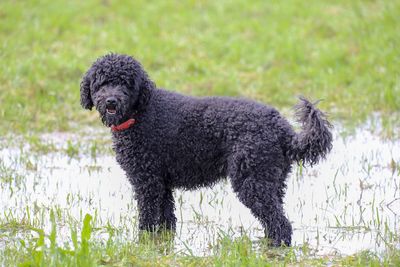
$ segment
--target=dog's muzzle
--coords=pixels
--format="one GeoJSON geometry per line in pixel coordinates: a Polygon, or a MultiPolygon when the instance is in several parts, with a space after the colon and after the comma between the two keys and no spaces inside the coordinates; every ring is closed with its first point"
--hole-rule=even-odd
{"type": "Polygon", "coordinates": [[[110,97],[106,99],[106,110],[107,114],[114,115],[117,113],[116,106],[117,108],[117,99],[114,97],[110,97]]]}

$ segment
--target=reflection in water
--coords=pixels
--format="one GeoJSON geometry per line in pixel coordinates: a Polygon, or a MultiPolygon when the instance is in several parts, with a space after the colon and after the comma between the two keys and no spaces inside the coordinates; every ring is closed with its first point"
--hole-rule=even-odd
{"type": "MultiPolygon", "coordinates": [[[[334,253],[349,254],[366,249],[378,251],[384,248],[386,240],[399,229],[400,193],[400,141],[384,141],[366,131],[360,131],[353,136],[344,139],[336,135],[332,153],[328,156],[327,160],[312,168],[304,169],[296,168],[287,182],[288,186],[285,202],[285,209],[294,227],[293,245],[301,245],[306,242],[320,254],[330,254],[334,253]]],[[[78,221],[87,213],[92,214],[97,225],[111,225],[121,230],[125,239],[138,240],[136,224],[137,213],[130,186],[122,171],[116,163],[114,157],[109,155],[96,157],[82,156],[78,158],[70,158],[61,153],[54,153],[43,155],[36,155],[26,149],[4,149],[0,151],[1,169],[0,205],[4,212],[0,217],[1,221],[7,220],[3,214],[12,214],[16,218],[26,218],[28,210],[31,217],[36,216],[46,231],[50,230],[50,221],[42,214],[50,208],[56,209],[66,222],[73,220],[78,221]]],[[[256,244],[263,234],[260,224],[238,200],[232,191],[229,182],[225,181],[211,188],[194,191],[175,191],[176,211],[178,221],[174,247],[175,251],[188,251],[196,255],[208,255],[218,239],[224,236],[235,237],[246,233],[256,244]]],[[[60,226],[59,238],[61,243],[68,239],[70,232],[67,223],[60,226]]],[[[98,231],[97,238],[107,238],[107,234],[98,231]]]]}

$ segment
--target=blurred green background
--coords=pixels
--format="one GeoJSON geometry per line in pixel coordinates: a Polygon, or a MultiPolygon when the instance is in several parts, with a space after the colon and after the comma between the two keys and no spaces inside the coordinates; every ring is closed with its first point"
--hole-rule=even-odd
{"type": "Polygon", "coordinates": [[[400,0],[376,1],[343,0],[333,1],[248,1],[244,0],[198,1],[18,1],[1,0],[0,8],[0,133],[15,132],[44,132],[73,130],[83,125],[100,125],[96,112],[86,112],[79,106],[79,85],[82,75],[96,58],[110,52],[126,53],[135,57],[140,61],[158,86],[195,96],[214,95],[226,95],[252,98],[286,110],[297,102],[296,96],[304,95],[312,99],[325,99],[320,105],[334,120],[360,122],[377,110],[385,118],[393,118],[400,108],[400,79],[399,75],[400,57],[400,0]]]}

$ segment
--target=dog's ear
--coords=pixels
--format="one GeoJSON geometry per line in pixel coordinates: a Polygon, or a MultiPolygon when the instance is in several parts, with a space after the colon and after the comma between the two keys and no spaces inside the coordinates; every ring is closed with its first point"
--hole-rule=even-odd
{"type": "Polygon", "coordinates": [[[91,110],[93,106],[93,102],[92,102],[90,90],[91,82],[91,73],[89,70],[84,76],[80,84],[80,99],[81,105],[83,108],[91,110]]]}
{"type": "Polygon", "coordinates": [[[148,79],[148,77],[145,77],[145,78],[141,83],[139,86],[138,106],[140,108],[145,108],[149,100],[150,96],[150,92],[154,87],[155,86],[153,82],[148,79]]]}

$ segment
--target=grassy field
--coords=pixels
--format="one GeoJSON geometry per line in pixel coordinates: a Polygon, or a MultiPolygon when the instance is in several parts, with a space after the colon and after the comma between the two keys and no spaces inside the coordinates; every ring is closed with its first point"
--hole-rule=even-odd
{"type": "MultiPolygon", "coordinates": [[[[55,152],[71,158],[81,154],[95,158],[99,154],[111,154],[107,132],[101,130],[97,113],[83,110],[79,103],[79,85],[82,75],[96,58],[110,52],[126,53],[135,57],[141,62],[158,86],[194,96],[221,95],[248,97],[277,107],[290,116],[298,95],[304,95],[312,99],[323,99],[319,106],[328,112],[335,125],[359,126],[368,121],[372,130],[376,127],[394,142],[399,137],[400,103],[400,22],[400,0],[276,1],[223,0],[219,1],[106,1],[21,1],[1,0],[0,8],[0,148],[22,147],[21,143],[29,143],[29,149],[22,149],[12,166],[5,164],[6,158],[0,158],[0,181],[2,190],[10,195],[29,186],[24,183],[29,175],[40,178],[40,169],[36,163],[40,156],[55,152]],[[59,146],[44,141],[46,133],[64,133],[99,134],[86,142],[67,137],[65,144],[59,146]]],[[[315,256],[306,245],[298,247],[274,250],[255,247],[246,235],[237,238],[219,237],[210,255],[202,257],[192,255],[190,246],[181,253],[165,253],[160,245],[147,240],[140,244],[135,240],[129,240],[122,234],[125,230],[96,220],[95,214],[74,217],[63,208],[52,206],[28,206],[25,214],[14,214],[0,208],[0,264],[28,266],[95,266],[100,265],[123,266],[129,265],[235,266],[318,265],[366,266],[400,265],[399,233],[390,231],[390,248],[382,254],[367,251],[348,256],[335,255],[315,256]],[[66,224],[69,243],[63,244],[58,228],[66,224]],[[106,233],[108,238],[97,238],[97,233],[106,233]]],[[[392,168],[396,180],[400,175],[400,163],[393,161],[383,168],[392,168]]]]}
{"type": "Polygon", "coordinates": [[[95,121],[94,114],[83,112],[79,106],[79,82],[84,72],[96,58],[111,51],[133,55],[140,60],[158,86],[193,95],[228,95],[249,97],[283,108],[291,107],[296,101],[296,96],[302,94],[314,99],[324,99],[320,106],[330,112],[332,118],[359,122],[375,111],[382,112],[387,121],[400,107],[400,80],[398,70],[400,59],[398,50],[400,46],[399,1],[221,1],[135,1],[130,4],[112,1],[5,1],[0,2],[0,102],[0,132],[5,133],[12,129],[19,132],[36,131],[61,131],[70,130],[95,121]]]}

